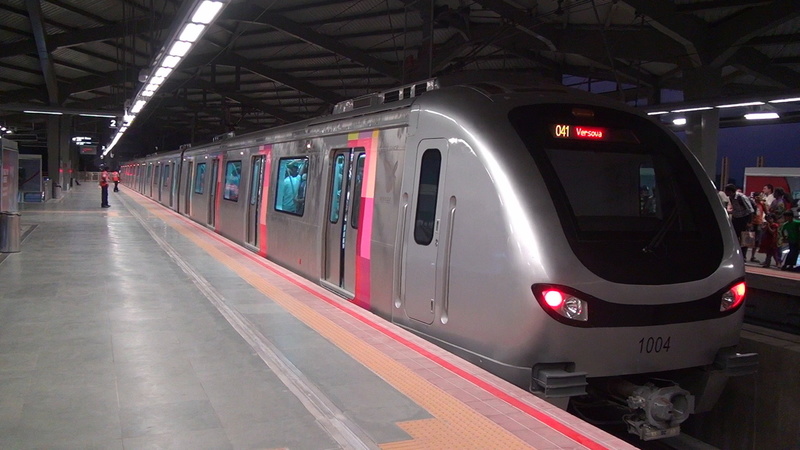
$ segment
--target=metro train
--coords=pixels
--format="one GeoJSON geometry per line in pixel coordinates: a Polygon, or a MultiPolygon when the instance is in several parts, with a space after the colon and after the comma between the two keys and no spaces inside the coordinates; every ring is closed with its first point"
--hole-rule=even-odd
{"type": "Polygon", "coordinates": [[[744,311],[744,264],[738,243],[711,180],[681,141],[651,118],[614,100],[557,85],[459,81],[437,78],[341,102],[326,116],[137,159],[121,166],[124,184],[279,265],[529,391],[574,412],[595,401],[614,406],[630,432],[646,440],[675,435],[690,413],[710,410],[729,376],[753,373],[758,355],[736,353],[744,311]]]}

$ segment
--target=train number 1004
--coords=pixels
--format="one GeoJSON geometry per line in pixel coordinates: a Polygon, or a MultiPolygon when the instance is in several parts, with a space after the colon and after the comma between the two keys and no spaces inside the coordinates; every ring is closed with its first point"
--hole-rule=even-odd
{"type": "Polygon", "coordinates": [[[639,345],[639,353],[653,353],[668,352],[670,348],[670,343],[671,337],[651,337],[643,338],[638,341],[639,345]]]}

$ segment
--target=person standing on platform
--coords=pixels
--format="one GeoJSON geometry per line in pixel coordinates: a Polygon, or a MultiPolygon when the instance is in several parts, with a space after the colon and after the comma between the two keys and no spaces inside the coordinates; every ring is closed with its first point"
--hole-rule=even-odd
{"type": "Polygon", "coordinates": [[[109,176],[107,168],[103,167],[101,171],[99,181],[99,185],[101,189],[101,207],[106,208],[110,207],[108,200],[109,176]]]}
{"type": "Polygon", "coordinates": [[[118,171],[113,171],[111,174],[111,179],[114,183],[114,192],[119,192],[118,185],[120,181],[120,175],[118,171]]]}
{"type": "Polygon", "coordinates": [[[790,210],[783,212],[784,223],[781,226],[779,230],[782,236],[784,244],[788,244],[789,252],[785,259],[781,268],[782,271],[790,270],[795,271],[797,270],[797,263],[798,255],[800,255],[800,220],[794,219],[794,213],[790,210]]]}
{"type": "MultiPolygon", "coordinates": [[[[754,213],[752,205],[745,195],[737,191],[736,185],[730,184],[725,186],[724,191],[729,199],[729,210],[733,227],[741,246],[742,232],[748,230],[750,224],[754,213]]],[[[741,247],[743,259],[746,254],[747,247],[741,247]]]]}

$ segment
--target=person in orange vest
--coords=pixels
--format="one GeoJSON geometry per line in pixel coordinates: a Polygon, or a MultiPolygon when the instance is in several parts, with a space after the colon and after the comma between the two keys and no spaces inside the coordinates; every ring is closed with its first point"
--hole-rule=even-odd
{"type": "Polygon", "coordinates": [[[109,176],[108,171],[106,167],[103,167],[100,174],[99,181],[99,185],[101,189],[101,208],[109,208],[108,198],[109,176]]]}
{"type": "Polygon", "coordinates": [[[119,192],[118,185],[120,181],[120,175],[118,171],[113,171],[111,174],[111,179],[114,183],[114,192],[119,192]]]}

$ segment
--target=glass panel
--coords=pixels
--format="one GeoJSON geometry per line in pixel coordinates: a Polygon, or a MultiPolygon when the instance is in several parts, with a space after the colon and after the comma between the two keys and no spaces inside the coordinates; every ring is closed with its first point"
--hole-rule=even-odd
{"type": "Polygon", "coordinates": [[[278,167],[278,178],[277,189],[275,199],[275,210],[301,216],[304,214],[305,199],[305,178],[307,178],[308,162],[308,158],[304,157],[296,158],[283,158],[279,160],[278,167]],[[303,198],[300,197],[301,185],[303,190],[303,198]]]}
{"type": "Polygon", "coordinates": [[[195,176],[195,183],[194,192],[198,194],[203,194],[204,190],[204,181],[206,169],[206,163],[199,163],[197,166],[197,170],[195,176]]]}
{"type": "Polygon", "coordinates": [[[415,222],[414,237],[417,244],[422,245],[429,245],[432,241],[434,233],[434,227],[436,215],[441,159],[441,155],[438,149],[427,149],[423,155],[421,162],[417,204],[415,222]]]}
{"type": "Polygon", "coordinates": [[[339,221],[340,207],[342,195],[342,189],[343,175],[345,159],[345,155],[341,154],[336,156],[332,180],[331,197],[329,216],[330,223],[336,223],[339,221]]]}
{"type": "Polygon", "coordinates": [[[241,161],[230,161],[226,163],[225,182],[223,197],[224,199],[232,201],[238,201],[239,193],[239,188],[241,177],[241,168],[242,164],[241,161]]]}
{"type": "Polygon", "coordinates": [[[261,182],[262,178],[263,163],[264,159],[261,155],[253,158],[253,171],[252,169],[253,176],[251,181],[250,198],[250,204],[254,206],[257,202],[262,186],[261,182]]]}
{"type": "Polygon", "coordinates": [[[366,154],[362,153],[358,156],[356,163],[354,195],[352,211],[350,223],[352,228],[358,229],[358,219],[360,212],[361,196],[365,158],[366,154]]]}
{"type": "Polygon", "coordinates": [[[166,164],[168,165],[165,165],[162,173],[163,177],[163,184],[164,188],[169,186],[168,181],[169,183],[170,173],[170,165],[166,164]]]}

